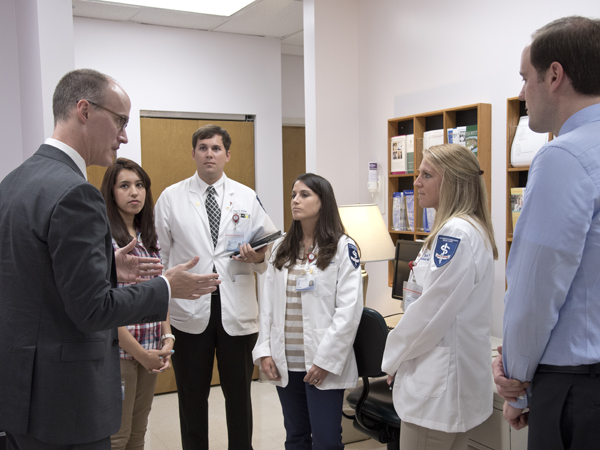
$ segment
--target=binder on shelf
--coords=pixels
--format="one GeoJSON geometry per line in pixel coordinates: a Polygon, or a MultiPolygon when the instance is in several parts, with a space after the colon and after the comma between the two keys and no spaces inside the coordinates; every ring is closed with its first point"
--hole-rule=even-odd
{"type": "Polygon", "coordinates": [[[545,144],[548,142],[548,133],[536,133],[529,128],[529,116],[521,116],[519,121],[511,147],[511,165],[514,167],[522,167],[530,165],[535,155],[540,149],[545,144]]]}
{"type": "Polygon", "coordinates": [[[410,174],[415,173],[414,162],[414,136],[415,135],[411,134],[406,136],[406,173],[410,174]]]}
{"type": "Polygon", "coordinates": [[[515,227],[522,210],[524,202],[524,196],[526,188],[522,187],[515,187],[511,189],[511,194],[510,198],[511,204],[512,226],[513,233],[514,233],[515,227]]]}
{"type": "Polygon", "coordinates": [[[391,163],[390,172],[392,175],[405,174],[407,169],[406,158],[406,138],[405,134],[400,136],[396,136],[391,138],[391,163]]]}

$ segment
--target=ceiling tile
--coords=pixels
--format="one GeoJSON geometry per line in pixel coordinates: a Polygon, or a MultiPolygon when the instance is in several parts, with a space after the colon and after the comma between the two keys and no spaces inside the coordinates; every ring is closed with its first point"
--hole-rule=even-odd
{"type": "Polygon", "coordinates": [[[101,2],[94,0],[72,0],[74,16],[120,21],[126,21],[172,27],[214,31],[272,37],[282,39],[282,52],[289,54],[302,54],[303,38],[303,6],[301,0],[257,0],[239,12],[230,17],[212,15],[188,13],[155,8],[131,6],[101,2]]]}
{"type": "Polygon", "coordinates": [[[291,0],[263,0],[253,4],[234,15],[222,25],[216,28],[215,31],[225,32],[282,38],[294,34],[303,29],[303,6],[302,2],[291,0]]]}
{"type": "Polygon", "coordinates": [[[108,20],[124,21],[128,21],[138,13],[141,8],[136,6],[129,6],[96,2],[87,0],[72,0],[73,10],[73,16],[93,18],[108,20]]]}
{"type": "Polygon", "coordinates": [[[192,13],[154,8],[143,8],[130,21],[141,23],[182,28],[188,28],[202,30],[210,30],[222,24],[228,17],[212,15],[192,13]]]}

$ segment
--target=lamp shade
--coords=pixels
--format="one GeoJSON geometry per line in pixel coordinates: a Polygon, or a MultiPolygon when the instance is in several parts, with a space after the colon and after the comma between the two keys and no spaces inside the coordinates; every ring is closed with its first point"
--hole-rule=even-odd
{"type": "Polygon", "coordinates": [[[395,257],[395,247],[389,233],[378,206],[375,204],[357,204],[351,205],[340,206],[339,209],[342,221],[347,233],[355,240],[360,248],[361,256],[360,255],[361,263],[390,260],[395,257]]]}

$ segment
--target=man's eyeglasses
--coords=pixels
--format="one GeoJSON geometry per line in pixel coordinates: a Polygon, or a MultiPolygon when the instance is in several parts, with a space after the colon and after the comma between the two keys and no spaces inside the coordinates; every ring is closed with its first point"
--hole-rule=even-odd
{"type": "Polygon", "coordinates": [[[119,120],[119,125],[121,130],[125,129],[128,125],[129,117],[122,115],[119,114],[103,106],[89,100],[87,100],[88,102],[96,107],[104,110],[112,114],[118,118],[119,120]]]}

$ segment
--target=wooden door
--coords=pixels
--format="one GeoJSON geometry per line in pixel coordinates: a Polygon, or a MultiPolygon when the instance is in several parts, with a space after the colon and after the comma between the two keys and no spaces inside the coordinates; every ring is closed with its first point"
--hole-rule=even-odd
{"type": "MultiPolygon", "coordinates": [[[[158,199],[163,190],[169,186],[192,176],[196,171],[196,165],[191,154],[193,133],[202,126],[210,124],[216,125],[226,129],[233,141],[230,148],[231,159],[225,166],[225,173],[230,178],[254,189],[255,185],[254,142],[254,124],[250,122],[244,122],[183,119],[141,118],[141,125],[142,165],[152,181],[152,190],[154,201],[158,199]]],[[[176,385],[173,371],[168,371],[158,375],[155,393],[175,391],[176,385]]],[[[219,384],[219,377],[215,358],[213,369],[213,376],[211,384],[219,384]]]]}
{"type": "Polygon", "coordinates": [[[184,179],[189,178],[196,170],[196,165],[191,155],[192,145],[192,135],[199,127],[209,124],[217,125],[227,130],[232,140],[230,151],[231,159],[225,166],[225,172],[228,177],[253,189],[255,185],[254,132],[254,122],[216,121],[180,119],[142,118],[141,125],[142,165],[149,175],[152,182],[153,199],[157,199],[165,188],[184,179]]]}
{"type": "MultiPolygon", "coordinates": [[[[196,170],[196,165],[191,155],[192,145],[192,135],[199,127],[209,124],[217,125],[227,130],[232,140],[230,161],[225,165],[225,172],[228,177],[254,189],[255,185],[254,132],[254,122],[179,119],[141,118],[141,165],[148,174],[152,182],[152,193],[155,202],[163,191],[167,187],[191,176],[196,170]]],[[[97,166],[87,168],[88,180],[99,189],[101,185],[106,168],[97,166]]]]}
{"type": "Polygon", "coordinates": [[[292,222],[291,208],[290,204],[291,200],[291,190],[292,184],[297,177],[306,172],[305,135],[305,127],[283,126],[282,131],[283,143],[282,147],[283,155],[283,200],[284,222],[284,231],[289,230],[292,222]]]}
{"type": "MultiPolygon", "coordinates": [[[[253,189],[255,189],[254,122],[208,120],[186,119],[140,118],[141,136],[141,165],[148,174],[152,182],[152,194],[155,202],[167,187],[192,176],[196,170],[196,165],[191,155],[193,133],[203,125],[214,124],[226,129],[232,139],[230,160],[224,168],[228,177],[253,189]]],[[[170,370],[158,375],[155,393],[176,391],[174,372],[170,370]]],[[[92,166],[87,169],[88,181],[100,190],[106,167],[92,166]]],[[[214,362],[212,384],[220,384],[216,360],[214,362]]],[[[255,369],[254,378],[258,378],[258,371],[255,369]]]]}

